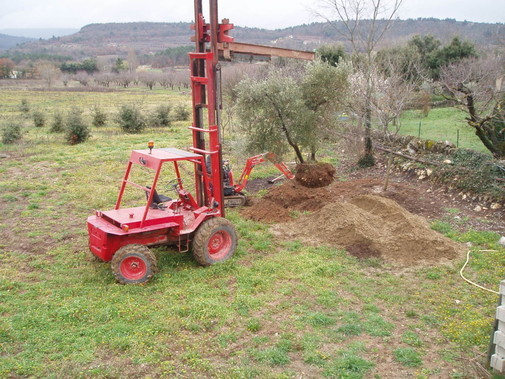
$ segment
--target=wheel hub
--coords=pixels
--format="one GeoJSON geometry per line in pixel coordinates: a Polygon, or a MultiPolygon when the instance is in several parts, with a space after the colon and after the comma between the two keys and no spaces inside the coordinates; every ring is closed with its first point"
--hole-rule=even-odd
{"type": "Polygon", "coordinates": [[[231,245],[231,238],[227,233],[222,231],[217,231],[219,232],[214,233],[209,240],[208,245],[208,250],[209,254],[214,255],[225,255],[229,249],[231,245]]]}
{"type": "Polygon", "coordinates": [[[127,257],[121,262],[120,269],[121,272],[124,277],[130,280],[136,280],[142,278],[146,274],[147,270],[147,266],[145,262],[141,259],[137,257],[127,257]]]}

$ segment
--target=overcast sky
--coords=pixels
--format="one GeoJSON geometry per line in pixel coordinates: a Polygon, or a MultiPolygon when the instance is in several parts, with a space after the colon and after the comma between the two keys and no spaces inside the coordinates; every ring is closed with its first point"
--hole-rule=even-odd
{"type": "MultiPolygon", "coordinates": [[[[193,1],[189,0],[32,0],[0,0],[0,29],[25,28],[78,28],[91,23],[148,21],[163,22],[191,21],[193,17],[193,1]]],[[[219,18],[229,18],[234,25],[275,29],[323,20],[313,15],[313,10],[321,4],[319,0],[219,0],[219,18]]],[[[505,0],[405,0],[398,15],[401,19],[422,17],[451,18],[461,21],[490,22],[505,22],[505,0]]],[[[204,5],[209,2],[204,0],[204,5]]]]}

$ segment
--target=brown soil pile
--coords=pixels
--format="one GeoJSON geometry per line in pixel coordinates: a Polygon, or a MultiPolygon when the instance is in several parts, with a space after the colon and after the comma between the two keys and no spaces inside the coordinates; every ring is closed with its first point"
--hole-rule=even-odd
{"type": "Polygon", "coordinates": [[[371,256],[380,256],[387,261],[410,265],[422,262],[433,262],[457,257],[459,248],[456,243],[430,229],[428,223],[421,217],[411,214],[392,200],[374,195],[363,195],[354,198],[348,202],[330,202],[318,211],[309,215],[305,215],[290,223],[275,226],[274,232],[289,238],[296,238],[309,242],[320,244],[328,244],[347,248],[358,257],[371,256]]]}
{"type": "Polygon", "coordinates": [[[329,163],[325,163],[309,164],[305,163],[303,164],[299,164],[297,167],[295,178],[299,183],[306,187],[313,188],[318,188],[327,186],[333,182],[336,170],[334,166],[329,163]]]}
{"type": "Polygon", "coordinates": [[[250,206],[243,208],[241,214],[245,217],[257,221],[271,223],[292,221],[290,214],[294,211],[302,212],[307,211],[315,211],[321,209],[327,202],[330,197],[330,193],[327,188],[319,188],[309,189],[301,185],[295,181],[289,181],[278,187],[273,187],[266,196],[260,199],[251,199],[250,206]]]}

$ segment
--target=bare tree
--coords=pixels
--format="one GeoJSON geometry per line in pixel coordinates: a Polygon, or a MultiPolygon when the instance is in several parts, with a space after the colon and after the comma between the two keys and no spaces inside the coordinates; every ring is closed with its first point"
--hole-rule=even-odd
{"type": "Polygon", "coordinates": [[[67,87],[70,80],[71,80],[71,76],[68,74],[63,74],[59,76],[61,77],[60,78],[65,87],[67,87]]]}
{"type": "Polygon", "coordinates": [[[172,90],[174,86],[175,76],[174,74],[175,72],[173,68],[169,68],[169,69],[163,71],[163,73],[159,76],[158,81],[158,82],[163,88],[168,89],[169,86],[172,90]]]}
{"type": "Polygon", "coordinates": [[[53,63],[44,61],[42,61],[37,63],[36,67],[37,71],[40,76],[46,83],[48,87],[51,87],[52,83],[57,79],[60,73],[60,70],[53,63]]]}
{"type": "Polygon", "coordinates": [[[224,135],[228,131],[233,133],[235,122],[236,111],[235,107],[237,100],[237,92],[239,83],[246,78],[258,78],[259,76],[260,66],[247,63],[234,63],[232,64],[224,65],[222,69],[222,93],[223,107],[224,111],[222,113],[222,130],[224,135]]]}
{"type": "Polygon", "coordinates": [[[155,72],[142,72],[139,76],[140,81],[144,84],[151,90],[152,90],[158,80],[159,80],[160,74],[155,72]]]}
{"type": "Polygon", "coordinates": [[[111,82],[113,81],[113,75],[109,73],[99,73],[94,75],[94,79],[96,83],[105,87],[109,87],[111,82]]]}
{"type": "Polygon", "coordinates": [[[505,57],[492,56],[482,60],[470,59],[446,67],[442,70],[440,79],[442,95],[454,102],[456,107],[463,110],[467,115],[466,119],[486,148],[492,153],[495,158],[501,159],[505,158],[505,57]]]}
{"type": "Polygon", "coordinates": [[[74,80],[78,81],[82,86],[88,86],[90,80],[90,76],[87,72],[83,71],[78,71],[74,76],[74,80]]]}
{"type": "Polygon", "coordinates": [[[174,74],[174,80],[180,91],[181,87],[185,88],[189,88],[190,82],[188,72],[185,70],[176,70],[174,74]]]}
{"type": "Polygon", "coordinates": [[[134,79],[134,77],[133,75],[129,73],[124,72],[118,75],[117,74],[116,80],[117,84],[125,88],[127,88],[134,79]]]}
{"type": "Polygon", "coordinates": [[[391,134],[398,134],[400,127],[398,120],[406,106],[414,91],[420,84],[408,77],[410,72],[414,70],[421,72],[417,60],[412,60],[406,64],[410,67],[405,67],[406,62],[393,55],[384,57],[380,65],[374,65],[372,72],[375,84],[375,90],[372,99],[372,108],[378,122],[386,135],[391,134]],[[395,127],[394,131],[390,129],[391,124],[395,127]]]}
{"type": "Polygon", "coordinates": [[[378,44],[383,38],[387,30],[391,28],[393,20],[399,9],[403,0],[320,0],[324,7],[330,10],[329,15],[336,17],[335,21],[326,14],[317,12],[319,16],[326,20],[340,35],[350,43],[355,54],[364,54],[364,59],[357,59],[355,67],[363,73],[365,87],[364,96],[364,105],[361,111],[364,124],[365,143],[363,156],[360,160],[360,165],[369,166],[374,164],[371,132],[372,122],[373,98],[375,90],[375,84],[373,74],[373,68],[376,55],[375,51],[378,44]]]}
{"type": "Polygon", "coordinates": [[[132,73],[136,72],[136,70],[139,65],[137,56],[135,50],[132,48],[131,47],[128,51],[127,59],[129,72],[132,73]]]}

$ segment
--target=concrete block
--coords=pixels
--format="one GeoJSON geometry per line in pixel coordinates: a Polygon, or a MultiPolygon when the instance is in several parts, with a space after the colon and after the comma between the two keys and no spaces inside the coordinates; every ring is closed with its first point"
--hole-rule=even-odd
{"type": "Polygon", "coordinates": [[[502,306],[497,307],[496,315],[496,319],[500,321],[505,322],[505,305],[500,305],[502,306]]]}
{"type": "Polygon", "coordinates": [[[493,338],[494,344],[495,344],[505,348],[505,332],[499,330],[494,333],[494,340],[493,338]]]}
{"type": "MultiPolygon", "coordinates": [[[[500,282],[500,291],[499,289],[500,294],[505,295],[505,280],[504,280],[500,282]]],[[[502,299],[503,301],[503,298],[502,299]]],[[[503,305],[503,302],[502,303],[503,305]]]]}
{"type": "Polygon", "coordinates": [[[491,356],[491,360],[490,363],[491,367],[495,370],[495,372],[501,373],[505,373],[505,358],[501,357],[496,354],[495,354],[491,356]]]}
{"type": "Polygon", "coordinates": [[[505,359],[505,347],[503,347],[499,345],[495,345],[495,353],[496,355],[505,359]]]}
{"type": "Polygon", "coordinates": [[[498,330],[499,330],[505,333],[505,321],[498,321],[498,330]]]}

